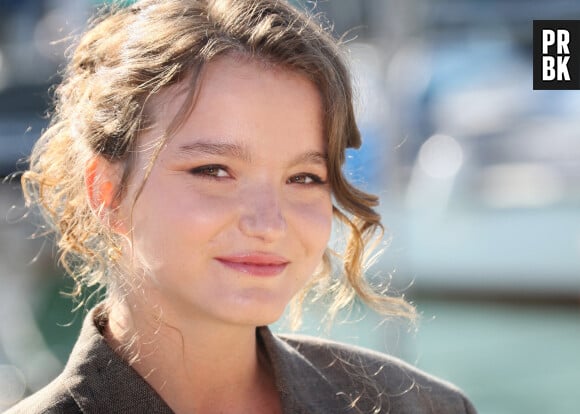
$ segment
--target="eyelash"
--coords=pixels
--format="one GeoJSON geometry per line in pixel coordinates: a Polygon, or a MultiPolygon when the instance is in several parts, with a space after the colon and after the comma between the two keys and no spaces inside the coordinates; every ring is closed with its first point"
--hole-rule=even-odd
{"type": "Polygon", "coordinates": [[[205,165],[203,166],[197,167],[190,170],[189,172],[194,175],[206,178],[222,179],[230,177],[230,174],[225,166],[219,165],[205,165]],[[219,173],[220,170],[225,172],[228,176],[228,177],[224,176],[220,176],[215,173],[219,173]]]}
{"type": "Polygon", "coordinates": [[[315,174],[307,173],[302,173],[293,176],[289,178],[287,182],[291,184],[293,183],[305,185],[321,185],[326,184],[326,181],[324,180],[319,176],[315,174]],[[294,180],[298,178],[303,178],[312,180],[312,182],[308,183],[298,183],[294,180]]]}
{"type": "MultiPolygon", "coordinates": [[[[225,179],[231,177],[227,167],[220,165],[204,165],[188,170],[192,175],[199,176],[203,178],[214,179],[225,179]],[[224,171],[228,176],[219,176],[219,171],[224,171]]],[[[326,181],[316,174],[308,173],[301,173],[292,176],[287,181],[288,184],[315,185],[322,185],[326,184],[326,181]],[[311,182],[298,182],[297,179],[304,180],[311,180],[311,182]]]]}

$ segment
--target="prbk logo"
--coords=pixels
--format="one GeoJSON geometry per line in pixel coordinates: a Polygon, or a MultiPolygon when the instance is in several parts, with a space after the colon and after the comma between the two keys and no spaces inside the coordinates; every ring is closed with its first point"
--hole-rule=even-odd
{"type": "Polygon", "coordinates": [[[533,88],[537,90],[580,90],[580,20],[533,20],[533,88]]]}

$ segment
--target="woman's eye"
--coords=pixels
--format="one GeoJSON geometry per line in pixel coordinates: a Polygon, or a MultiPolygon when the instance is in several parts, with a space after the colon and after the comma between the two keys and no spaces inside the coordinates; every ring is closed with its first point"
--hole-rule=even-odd
{"type": "Polygon", "coordinates": [[[202,166],[191,169],[190,173],[194,175],[204,176],[208,177],[223,178],[229,177],[230,175],[225,167],[218,165],[209,165],[205,166],[202,166]]]}
{"type": "Polygon", "coordinates": [[[324,180],[317,175],[313,174],[297,174],[299,175],[292,176],[288,181],[289,184],[324,184],[324,180]]]}

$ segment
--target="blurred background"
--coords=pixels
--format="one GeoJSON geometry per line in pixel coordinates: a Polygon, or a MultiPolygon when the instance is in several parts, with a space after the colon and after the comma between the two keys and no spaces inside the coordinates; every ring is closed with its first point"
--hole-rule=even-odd
{"type": "MultiPolygon", "coordinates": [[[[580,91],[532,91],[532,20],[537,19],[580,19],[580,2],[573,0],[538,1],[528,0],[327,0],[305,6],[326,14],[337,34],[347,40],[357,91],[357,114],[365,142],[361,150],[349,152],[346,170],[353,182],[381,195],[381,210],[387,230],[385,252],[369,276],[390,282],[394,292],[403,293],[415,303],[422,316],[417,331],[398,321],[384,321],[357,305],[349,315],[342,315],[328,332],[322,328],[323,310],[313,307],[307,311],[303,331],[317,335],[324,335],[394,354],[463,388],[482,414],[547,413],[580,413],[580,203],[580,91]]],[[[0,412],[43,385],[60,372],[78,332],[83,312],[71,313],[74,304],[60,293],[72,288],[54,263],[54,248],[49,240],[32,239],[38,219],[25,213],[18,178],[0,184],[0,412]]],[[[24,159],[46,123],[50,86],[56,82],[70,35],[80,32],[87,17],[102,1],[78,0],[0,0],[0,177],[25,168],[24,159]]]]}

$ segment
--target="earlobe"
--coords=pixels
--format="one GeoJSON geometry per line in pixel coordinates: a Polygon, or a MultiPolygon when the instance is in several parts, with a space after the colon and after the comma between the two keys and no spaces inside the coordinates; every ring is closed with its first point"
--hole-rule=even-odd
{"type": "Polygon", "coordinates": [[[104,207],[111,208],[112,206],[114,195],[114,186],[111,181],[111,177],[106,176],[104,164],[106,161],[97,156],[93,157],[87,165],[85,176],[85,182],[87,193],[91,208],[95,211],[101,210],[104,207]]]}
{"type": "Polygon", "coordinates": [[[87,163],[85,174],[85,184],[89,203],[91,208],[95,214],[102,222],[106,222],[109,226],[117,220],[111,220],[111,215],[117,206],[115,198],[116,184],[116,172],[115,167],[101,157],[96,156],[87,163]]]}

